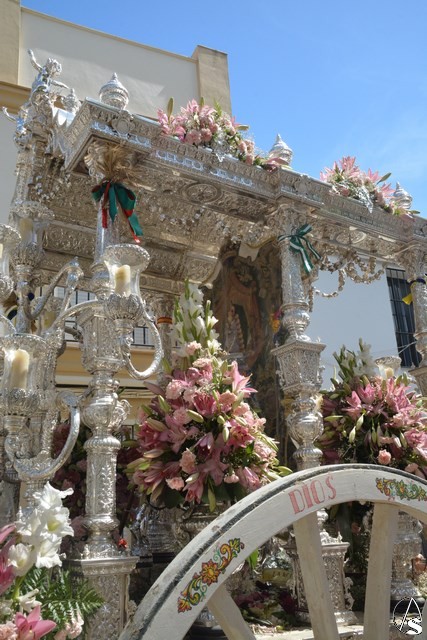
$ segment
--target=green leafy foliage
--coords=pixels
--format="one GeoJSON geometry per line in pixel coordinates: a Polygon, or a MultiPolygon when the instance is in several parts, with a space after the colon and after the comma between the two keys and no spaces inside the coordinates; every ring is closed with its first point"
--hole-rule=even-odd
{"type": "Polygon", "coordinates": [[[103,600],[90,585],[88,581],[73,574],[69,571],[56,567],[51,570],[33,567],[26,576],[21,585],[21,594],[37,589],[37,599],[42,602],[42,618],[52,620],[57,623],[57,628],[46,636],[47,640],[53,640],[54,636],[58,631],[74,621],[79,613],[85,624],[103,603],[103,600]]]}

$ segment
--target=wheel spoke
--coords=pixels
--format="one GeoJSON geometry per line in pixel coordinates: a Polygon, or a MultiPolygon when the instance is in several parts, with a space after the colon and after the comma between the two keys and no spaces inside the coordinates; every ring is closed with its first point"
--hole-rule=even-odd
{"type": "Polygon", "coordinates": [[[208,607],[220,625],[227,637],[231,640],[238,638],[241,640],[256,640],[256,636],[252,632],[250,628],[244,620],[238,607],[227,590],[225,584],[222,584],[210,599],[208,607]]]}
{"type": "Polygon", "coordinates": [[[323,559],[319,528],[316,513],[311,513],[294,524],[294,531],[303,580],[305,593],[310,614],[310,620],[315,640],[339,640],[339,635],[334,613],[334,609],[323,559]]]}
{"type": "Polygon", "coordinates": [[[379,503],[374,506],[374,510],[369,555],[364,618],[364,640],[376,640],[388,637],[390,621],[390,588],[392,572],[392,563],[393,547],[396,535],[398,512],[398,507],[392,504],[383,504],[379,503]]]}

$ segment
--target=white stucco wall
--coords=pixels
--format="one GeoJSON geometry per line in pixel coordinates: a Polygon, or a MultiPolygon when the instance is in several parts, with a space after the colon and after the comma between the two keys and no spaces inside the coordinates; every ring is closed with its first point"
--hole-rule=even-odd
{"type": "Polygon", "coordinates": [[[14,124],[6,119],[7,118],[0,114],[0,139],[1,143],[0,162],[0,223],[8,223],[9,210],[15,186],[15,172],[17,152],[13,139],[14,131],[14,124]]]}
{"type": "MultiPolygon", "coordinates": [[[[325,367],[323,374],[323,387],[328,388],[334,372],[335,361],[332,354],[340,349],[343,344],[353,350],[357,350],[359,338],[371,345],[374,358],[390,355],[397,355],[397,347],[387,284],[385,275],[380,280],[368,285],[356,284],[348,280],[343,290],[337,298],[328,299],[316,297],[310,324],[307,333],[314,340],[319,340],[327,345],[322,354],[322,363],[325,367]]],[[[328,292],[335,290],[336,278],[326,273],[321,273],[316,285],[318,289],[328,292]]]]}
{"type": "Polygon", "coordinates": [[[197,64],[193,59],[173,54],[58,20],[23,8],[22,15],[19,74],[19,85],[30,87],[35,77],[35,71],[26,52],[28,48],[33,49],[38,62],[43,65],[48,57],[56,58],[61,64],[63,68],[60,80],[74,89],[81,100],[87,97],[98,99],[98,93],[101,86],[111,79],[113,72],[117,73],[120,80],[130,93],[129,111],[150,117],[157,117],[157,109],[166,107],[169,98],[174,97],[176,106],[185,105],[191,98],[199,96],[197,73],[197,64]]]}

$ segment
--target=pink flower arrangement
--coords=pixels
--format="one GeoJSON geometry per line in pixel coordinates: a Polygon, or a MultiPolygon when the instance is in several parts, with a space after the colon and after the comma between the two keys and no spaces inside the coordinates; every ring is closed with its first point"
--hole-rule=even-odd
{"type": "Polygon", "coordinates": [[[335,161],[332,168],[326,168],[320,175],[321,180],[332,185],[334,191],[340,195],[360,200],[371,212],[374,206],[380,207],[394,215],[400,216],[420,213],[413,210],[409,211],[403,208],[393,196],[394,190],[386,180],[390,177],[390,173],[380,177],[379,172],[372,172],[370,168],[366,173],[356,165],[356,158],[348,156],[343,158],[337,162],[335,161]]]}
{"type": "Polygon", "coordinates": [[[271,171],[276,169],[285,162],[279,158],[268,158],[256,153],[254,142],[242,136],[242,132],[248,129],[247,125],[237,124],[234,118],[223,112],[219,105],[212,107],[204,104],[203,100],[199,103],[194,99],[189,102],[186,107],[181,107],[180,114],[172,115],[173,105],[173,99],[170,99],[166,113],[163,109],[158,111],[158,120],[163,133],[177,138],[186,144],[211,148],[221,160],[224,155],[229,154],[250,165],[255,165],[271,171]]]}
{"type": "Polygon", "coordinates": [[[332,390],[322,392],[322,408],[325,428],[317,442],[324,454],[324,458],[328,463],[349,462],[380,464],[404,470],[425,479],[427,475],[427,408],[425,400],[410,389],[405,375],[398,376],[381,377],[379,370],[373,371],[372,362],[366,345],[360,342],[361,349],[358,354],[343,347],[339,354],[334,354],[339,366],[340,381],[334,380],[332,390]]]}
{"type": "Polygon", "coordinates": [[[135,484],[155,504],[174,506],[182,502],[196,504],[206,501],[213,511],[217,501],[227,502],[236,500],[289,470],[278,466],[275,442],[264,433],[264,419],[259,417],[249,404],[254,389],[248,386],[249,378],[241,375],[236,362],[228,362],[217,339],[217,335],[213,328],[216,322],[208,303],[203,307],[201,292],[193,285],[187,283],[184,292],[174,310],[173,336],[177,346],[174,364],[169,373],[169,381],[164,389],[147,383],[147,387],[156,394],[141,415],[141,425],[137,438],[140,457],[128,465],[128,472],[135,484]]]}

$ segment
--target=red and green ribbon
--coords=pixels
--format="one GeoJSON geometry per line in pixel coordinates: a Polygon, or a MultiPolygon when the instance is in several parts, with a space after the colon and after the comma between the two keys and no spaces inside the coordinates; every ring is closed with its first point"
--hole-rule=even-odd
{"type": "Polygon", "coordinates": [[[92,196],[96,202],[102,201],[102,224],[103,228],[107,228],[108,224],[108,212],[113,223],[118,212],[117,202],[127,219],[134,238],[136,242],[140,242],[137,236],[142,236],[143,232],[138,220],[136,213],[134,211],[136,201],[136,197],[134,192],[123,185],[123,183],[106,180],[92,189],[92,196]]]}
{"type": "Polygon", "coordinates": [[[315,249],[307,237],[305,237],[312,229],[311,225],[305,224],[296,230],[293,234],[287,235],[280,235],[278,238],[279,241],[285,238],[290,238],[289,245],[291,249],[299,254],[305,271],[308,275],[314,267],[311,259],[310,258],[310,254],[317,260],[321,259],[320,254],[315,249]]]}

